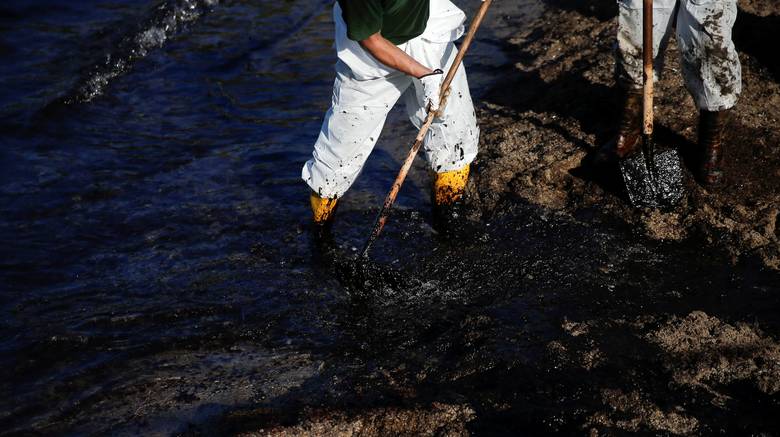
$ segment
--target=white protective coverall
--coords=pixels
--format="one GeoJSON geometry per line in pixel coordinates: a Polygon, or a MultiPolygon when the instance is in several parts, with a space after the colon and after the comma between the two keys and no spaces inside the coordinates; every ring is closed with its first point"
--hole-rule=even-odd
{"type": "MultiPolygon", "coordinates": [[[[365,162],[379,138],[389,112],[399,99],[403,98],[409,118],[419,130],[427,115],[421,81],[381,64],[358,44],[347,37],[347,27],[342,17],[341,9],[337,2],[334,7],[335,36],[338,58],[331,107],[326,114],[312,157],[303,167],[302,178],[320,197],[339,198],[348,190],[358,176],[365,162]]],[[[472,162],[477,155],[479,132],[465,70],[461,64],[453,81],[447,105],[442,115],[436,118],[424,140],[424,154],[431,168],[437,172],[457,170],[472,162]]],[[[440,68],[446,72],[458,53],[454,42],[464,34],[465,14],[448,0],[430,0],[430,19],[422,35],[398,46],[418,62],[432,69],[440,68]]]]}
{"type": "MultiPolygon", "coordinates": [[[[668,44],[672,30],[676,27],[676,36],[681,56],[681,62],[685,84],[700,110],[719,111],[734,107],[742,88],[740,63],[732,38],[732,31],[737,15],[737,0],[654,0],[654,55],[656,76],[663,68],[663,54],[668,44]]],[[[643,80],[643,10],[643,0],[618,0],[619,5],[618,56],[617,69],[618,80],[629,86],[641,88],[643,80]]]]}

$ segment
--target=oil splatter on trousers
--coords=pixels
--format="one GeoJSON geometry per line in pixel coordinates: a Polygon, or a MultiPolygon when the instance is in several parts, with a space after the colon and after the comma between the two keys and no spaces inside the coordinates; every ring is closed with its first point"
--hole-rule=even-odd
{"type": "MultiPolygon", "coordinates": [[[[729,109],[735,105],[742,88],[740,61],[732,40],[732,31],[737,15],[737,0],[654,0],[654,52],[656,79],[663,68],[664,55],[674,28],[681,57],[682,71],[686,87],[701,110],[715,111],[729,109]]],[[[629,87],[641,87],[643,80],[642,0],[619,0],[619,20],[617,56],[617,75],[620,82],[629,87]]]]}
{"type": "MultiPolygon", "coordinates": [[[[339,52],[331,106],[327,112],[311,158],[303,167],[302,178],[321,197],[334,198],[341,197],[354,183],[381,134],[389,112],[399,100],[403,100],[408,117],[416,128],[422,127],[427,114],[424,104],[423,90],[420,81],[402,73],[386,69],[358,46],[346,40],[346,27],[341,19],[340,11],[336,5],[335,12],[337,48],[339,52]]],[[[431,168],[438,172],[460,169],[474,160],[478,150],[479,132],[465,69],[462,64],[455,76],[446,108],[441,116],[436,118],[424,140],[424,155],[431,168]]],[[[441,21],[431,31],[400,46],[409,55],[430,68],[441,68],[446,72],[457,56],[457,48],[452,41],[461,36],[464,17],[453,5],[450,9],[443,9],[436,15],[441,21]]],[[[452,5],[447,1],[439,4],[452,5]]]]}

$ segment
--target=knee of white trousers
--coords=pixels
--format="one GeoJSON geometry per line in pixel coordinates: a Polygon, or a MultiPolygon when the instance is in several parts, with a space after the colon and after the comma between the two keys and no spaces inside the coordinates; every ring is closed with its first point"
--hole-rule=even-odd
{"type": "Polygon", "coordinates": [[[345,160],[322,159],[316,147],[312,157],[304,164],[301,175],[302,179],[307,183],[313,192],[324,198],[340,198],[350,189],[359,175],[373,146],[366,144],[359,153],[354,154],[345,160]]]}
{"type": "Polygon", "coordinates": [[[474,123],[462,128],[452,129],[447,127],[437,131],[430,131],[426,139],[424,151],[427,160],[431,169],[438,173],[462,169],[465,166],[473,162],[478,153],[478,147],[480,132],[479,127],[474,123]]]}
{"type": "Polygon", "coordinates": [[[301,176],[313,192],[317,193],[320,197],[332,199],[341,197],[346,193],[357,178],[363,166],[355,166],[348,169],[335,169],[320,161],[315,158],[313,158],[306,162],[302,170],[301,176]]]}
{"type": "Polygon", "coordinates": [[[327,113],[311,158],[303,167],[302,178],[312,189],[322,197],[334,198],[343,196],[355,181],[379,138],[387,115],[387,107],[344,107],[334,106],[327,113]]]}
{"type": "Polygon", "coordinates": [[[700,109],[711,111],[725,110],[735,106],[742,91],[741,64],[731,36],[733,26],[736,20],[737,9],[736,2],[732,0],[720,1],[708,0],[688,1],[678,23],[679,42],[686,86],[700,109]]]}
{"type": "Polygon", "coordinates": [[[684,69],[685,85],[700,110],[719,111],[730,109],[736,105],[742,90],[740,68],[738,61],[729,68],[724,68],[722,64],[708,65],[703,65],[696,71],[692,71],[688,68],[684,69]]]}

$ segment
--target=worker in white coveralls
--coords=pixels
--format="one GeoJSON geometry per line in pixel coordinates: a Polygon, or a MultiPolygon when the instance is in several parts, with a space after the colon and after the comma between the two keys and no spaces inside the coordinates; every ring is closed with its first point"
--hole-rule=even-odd
{"type": "Polygon", "coordinates": [[[419,129],[426,118],[428,109],[439,112],[424,141],[424,155],[434,174],[434,212],[449,211],[448,207],[461,202],[469,172],[470,164],[477,155],[479,133],[464,66],[459,68],[450,89],[450,97],[445,108],[439,108],[440,90],[445,72],[455,59],[458,50],[453,42],[463,35],[465,14],[448,0],[338,0],[334,7],[335,37],[338,59],[331,107],[327,112],[311,158],[303,167],[302,177],[311,189],[310,201],[315,224],[326,227],[331,223],[337,202],[353,184],[381,134],[387,115],[399,99],[403,100],[409,119],[419,129]]]}
{"type": "MultiPolygon", "coordinates": [[[[704,186],[718,185],[723,179],[723,165],[724,133],[729,111],[737,102],[741,89],[741,65],[731,37],[737,14],[737,0],[654,0],[654,48],[655,72],[661,72],[663,63],[663,54],[675,28],[685,85],[700,111],[698,136],[699,158],[697,177],[704,186]]],[[[617,78],[625,93],[624,105],[617,138],[602,148],[601,152],[620,159],[633,154],[639,148],[642,112],[643,54],[643,0],[619,0],[619,25],[617,39],[617,78]]]]}

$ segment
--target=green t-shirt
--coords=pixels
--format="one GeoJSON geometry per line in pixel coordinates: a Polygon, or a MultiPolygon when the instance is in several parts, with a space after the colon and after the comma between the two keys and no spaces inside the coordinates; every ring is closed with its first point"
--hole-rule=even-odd
{"type": "Polygon", "coordinates": [[[429,0],[338,0],[342,10],[342,15],[347,27],[347,36],[352,40],[361,41],[378,32],[384,37],[396,45],[402,44],[422,34],[426,27],[429,16],[429,0]]]}

